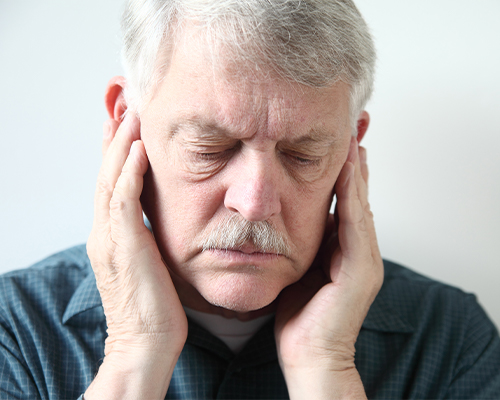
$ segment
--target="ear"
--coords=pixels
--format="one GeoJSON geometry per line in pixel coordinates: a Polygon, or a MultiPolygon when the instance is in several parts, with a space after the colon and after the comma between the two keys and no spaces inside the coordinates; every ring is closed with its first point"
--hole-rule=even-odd
{"type": "Polygon", "coordinates": [[[127,83],[125,78],[121,76],[115,76],[109,81],[106,89],[105,98],[105,103],[109,117],[115,120],[120,123],[122,122],[123,116],[128,107],[127,106],[124,95],[124,90],[127,83]]]}
{"type": "Polygon", "coordinates": [[[370,122],[370,118],[369,114],[365,111],[362,111],[358,119],[357,124],[357,139],[358,143],[360,143],[364,136],[368,128],[370,122]]]}

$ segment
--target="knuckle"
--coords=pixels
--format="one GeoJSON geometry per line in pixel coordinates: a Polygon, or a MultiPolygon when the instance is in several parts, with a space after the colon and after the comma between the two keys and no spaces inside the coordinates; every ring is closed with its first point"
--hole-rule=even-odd
{"type": "Polygon", "coordinates": [[[107,263],[113,256],[115,246],[111,238],[111,234],[108,225],[103,226],[93,227],[86,244],[86,248],[89,258],[92,262],[107,263]]]}
{"type": "Polygon", "coordinates": [[[96,191],[97,195],[103,195],[108,196],[112,193],[114,189],[112,185],[109,182],[105,175],[101,173],[98,178],[96,187],[96,191]]]}
{"type": "Polygon", "coordinates": [[[115,194],[112,197],[109,204],[110,206],[110,214],[113,218],[113,215],[122,215],[127,208],[127,205],[122,196],[118,195],[117,194],[115,190],[115,194]]]}
{"type": "Polygon", "coordinates": [[[124,199],[128,199],[138,197],[142,191],[142,179],[138,178],[140,177],[134,173],[124,170],[121,175],[114,190],[113,196],[118,195],[124,199]]]}
{"type": "Polygon", "coordinates": [[[365,219],[363,213],[362,213],[358,211],[353,213],[352,220],[354,225],[359,227],[360,229],[364,231],[365,229],[365,219]]]}
{"type": "Polygon", "coordinates": [[[129,175],[133,174],[134,170],[134,162],[131,160],[130,155],[129,155],[122,169],[122,175],[129,175]]]}
{"type": "Polygon", "coordinates": [[[364,213],[365,217],[368,217],[369,219],[373,219],[373,215],[374,216],[370,206],[370,203],[366,203],[364,207],[364,213]]]}
{"type": "Polygon", "coordinates": [[[122,232],[123,228],[129,225],[127,222],[141,206],[140,205],[139,198],[135,199],[134,197],[128,195],[128,192],[123,190],[121,187],[117,187],[114,192],[110,200],[109,205],[110,227],[113,238],[118,232],[122,232]]]}

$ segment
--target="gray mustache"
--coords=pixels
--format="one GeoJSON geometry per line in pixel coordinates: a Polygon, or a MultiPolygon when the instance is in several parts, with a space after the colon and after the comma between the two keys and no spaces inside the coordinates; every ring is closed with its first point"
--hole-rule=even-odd
{"type": "Polygon", "coordinates": [[[289,257],[291,253],[290,246],[284,235],[276,230],[270,222],[266,221],[259,221],[257,222],[247,221],[237,214],[235,214],[230,217],[220,221],[209,231],[208,235],[202,244],[203,251],[209,250],[220,249],[224,250],[241,248],[246,243],[251,242],[256,249],[264,253],[271,253],[280,254],[289,257]]]}

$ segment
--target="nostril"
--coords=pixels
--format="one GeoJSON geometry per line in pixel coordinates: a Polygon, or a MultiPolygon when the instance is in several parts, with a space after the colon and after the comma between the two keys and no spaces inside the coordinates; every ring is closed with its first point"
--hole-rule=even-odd
{"type": "Polygon", "coordinates": [[[270,166],[266,159],[259,157],[238,165],[233,171],[230,177],[232,181],[226,181],[227,185],[225,196],[224,204],[227,209],[231,211],[240,213],[242,217],[249,221],[263,221],[268,219],[273,215],[281,212],[280,195],[279,191],[281,186],[275,169],[270,166]]]}

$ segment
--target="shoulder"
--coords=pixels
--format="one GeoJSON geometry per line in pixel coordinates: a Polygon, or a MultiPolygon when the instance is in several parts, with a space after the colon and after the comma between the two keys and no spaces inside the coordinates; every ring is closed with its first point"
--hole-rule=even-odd
{"type": "Polygon", "coordinates": [[[474,294],[467,293],[458,288],[427,277],[391,261],[384,260],[385,277],[383,285],[372,307],[381,320],[384,314],[391,320],[398,319],[407,327],[408,332],[412,331],[423,333],[431,330],[456,336],[459,332],[463,332],[472,324],[481,329],[496,333],[496,329],[479,304],[474,294]]]}
{"type": "Polygon", "coordinates": [[[90,266],[90,262],[87,255],[85,245],[81,244],[64,250],[51,255],[27,268],[11,271],[0,276],[0,281],[8,281],[12,279],[17,280],[23,280],[30,276],[56,275],[62,271],[74,270],[86,274],[90,266]]]}
{"type": "Polygon", "coordinates": [[[99,296],[85,246],[74,247],[51,256],[26,269],[10,272],[0,277],[0,398],[7,396],[19,398],[75,398],[82,393],[92,380],[103,354],[106,327],[99,296]],[[13,382],[23,382],[19,386],[13,382]]]}
{"type": "Polygon", "coordinates": [[[382,398],[500,398],[500,340],[496,328],[476,300],[475,296],[460,289],[424,276],[393,262],[384,260],[385,275],[382,287],[367,315],[357,342],[357,364],[369,397],[382,398]]]}
{"type": "Polygon", "coordinates": [[[384,283],[367,316],[357,344],[359,351],[359,367],[370,397],[398,398],[500,398],[500,340],[496,328],[477,301],[475,296],[460,289],[426,277],[391,261],[384,261],[385,273],[384,283]],[[377,368],[373,367],[373,359],[377,360],[377,368]]]}
{"type": "MultiPolygon", "coordinates": [[[[427,321],[436,324],[439,316],[443,317],[443,323],[452,325],[456,322],[466,323],[467,318],[471,318],[470,311],[476,312],[479,307],[475,295],[465,292],[458,288],[430,278],[420,274],[410,269],[388,260],[384,260],[385,275],[384,283],[379,295],[382,301],[388,304],[399,315],[403,317],[416,329],[427,321]]],[[[484,314],[484,321],[490,323],[489,319],[484,314]]]]}
{"type": "Polygon", "coordinates": [[[85,245],[79,245],[50,256],[28,268],[10,272],[0,276],[0,309],[3,315],[24,309],[30,309],[37,312],[62,312],[65,306],[82,281],[92,272],[86,252],[85,245]]]}
{"type": "Polygon", "coordinates": [[[410,299],[413,298],[420,300],[431,293],[440,293],[444,295],[459,298],[465,296],[472,296],[458,288],[423,275],[409,268],[388,260],[384,260],[384,283],[381,291],[383,295],[390,298],[396,296],[410,299]]]}

